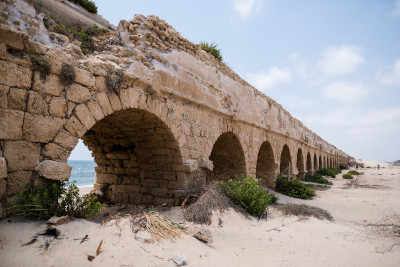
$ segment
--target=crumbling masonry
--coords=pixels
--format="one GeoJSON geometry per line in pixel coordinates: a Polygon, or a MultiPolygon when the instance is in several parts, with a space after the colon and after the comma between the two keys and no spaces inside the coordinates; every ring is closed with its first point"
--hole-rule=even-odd
{"type": "Polygon", "coordinates": [[[1,19],[0,30],[0,218],[6,216],[9,205],[18,189],[28,185],[41,185],[53,180],[69,180],[71,168],[66,161],[80,138],[88,146],[97,162],[95,187],[103,192],[108,201],[129,203],[177,205],[187,193],[215,178],[224,178],[240,173],[253,175],[263,179],[267,185],[273,187],[277,174],[291,166],[291,174],[301,179],[307,172],[312,173],[321,167],[335,167],[348,162],[348,155],[331,145],[307,128],[277,103],[254,88],[223,64],[184,38],[164,21],[154,16],[136,16],[130,21],[121,21],[116,32],[112,32],[102,39],[103,47],[88,56],[83,54],[78,42],[60,34],[47,31],[43,24],[43,15],[37,13],[31,5],[21,0],[0,2],[1,19]],[[41,55],[50,61],[51,72],[44,76],[32,62],[29,55],[41,55]],[[61,80],[63,64],[72,66],[75,74],[74,80],[68,85],[61,80]]]}

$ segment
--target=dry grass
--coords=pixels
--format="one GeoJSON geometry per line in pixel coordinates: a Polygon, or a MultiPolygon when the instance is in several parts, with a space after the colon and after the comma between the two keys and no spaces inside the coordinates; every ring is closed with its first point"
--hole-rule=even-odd
{"type": "Polygon", "coordinates": [[[331,214],[327,211],[323,209],[313,206],[302,204],[293,204],[289,203],[287,204],[280,204],[274,205],[275,208],[280,211],[284,214],[287,215],[291,215],[308,217],[312,216],[320,220],[325,219],[332,221],[333,221],[333,218],[331,214]]]}
{"type": "Polygon", "coordinates": [[[198,199],[195,203],[186,208],[184,212],[184,218],[188,221],[194,222],[200,224],[211,224],[211,218],[213,210],[224,211],[230,207],[234,207],[235,205],[224,193],[221,188],[217,185],[213,183],[208,186],[205,191],[198,199]]]}

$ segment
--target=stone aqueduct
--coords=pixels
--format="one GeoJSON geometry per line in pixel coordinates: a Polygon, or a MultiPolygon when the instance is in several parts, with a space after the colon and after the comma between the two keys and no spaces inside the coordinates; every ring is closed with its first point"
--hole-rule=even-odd
{"type": "Polygon", "coordinates": [[[43,26],[42,17],[23,1],[14,1],[21,6],[13,9],[3,3],[3,11],[9,9],[10,17],[20,17],[19,23],[3,17],[0,27],[0,217],[6,216],[8,207],[19,187],[44,184],[54,180],[68,180],[71,168],[66,161],[80,138],[88,146],[97,162],[95,187],[103,191],[107,200],[116,202],[177,205],[184,195],[212,179],[244,173],[263,178],[267,185],[273,187],[277,174],[285,170],[291,164],[291,174],[301,179],[307,172],[311,173],[322,167],[335,167],[348,162],[348,155],[328,143],[307,128],[273,100],[259,92],[224,65],[192,43],[183,38],[170,25],[154,16],[137,16],[131,21],[121,21],[116,32],[112,32],[103,40],[97,40],[103,47],[90,55],[84,55],[76,42],[56,33],[48,32],[43,26]],[[31,54],[42,55],[50,60],[52,72],[44,77],[29,58],[31,54]],[[67,64],[74,67],[75,81],[69,86],[61,82],[62,66],[67,64]],[[122,77],[120,88],[110,89],[110,81],[117,82],[122,77]]]}

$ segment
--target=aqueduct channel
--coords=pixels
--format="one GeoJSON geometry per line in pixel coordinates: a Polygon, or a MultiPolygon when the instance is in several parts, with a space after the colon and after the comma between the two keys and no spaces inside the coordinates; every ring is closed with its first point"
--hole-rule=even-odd
{"type": "Polygon", "coordinates": [[[223,64],[184,38],[164,21],[154,16],[135,16],[132,21],[121,21],[116,32],[109,33],[103,40],[96,40],[104,46],[90,55],[83,54],[77,43],[59,34],[47,31],[40,16],[25,1],[15,1],[21,8],[12,8],[4,2],[0,3],[11,14],[8,19],[2,18],[0,29],[0,217],[4,216],[19,186],[38,185],[52,181],[69,179],[71,168],[66,161],[80,138],[89,147],[97,164],[95,187],[103,191],[107,200],[116,202],[177,205],[186,194],[213,179],[229,177],[236,174],[248,174],[262,178],[267,185],[273,187],[278,173],[290,168],[291,174],[301,179],[306,174],[326,166],[337,166],[348,162],[348,155],[325,141],[294,118],[280,105],[254,88],[223,64]],[[51,65],[51,72],[44,76],[30,60],[32,53],[47,58],[51,65]],[[72,66],[75,74],[72,84],[62,83],[64,65],[72,66]],[[16,17],[21,19],[18,25],[13,22],[16,17]],[[112,82],[121,84],[114,88],[112,82]]]}

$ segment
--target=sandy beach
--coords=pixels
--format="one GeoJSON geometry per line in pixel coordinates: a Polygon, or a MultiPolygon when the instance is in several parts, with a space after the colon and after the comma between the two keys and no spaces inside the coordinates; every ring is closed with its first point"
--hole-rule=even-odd
{"type": "MultiPolygon", "coordinates": [[[[329,190],[317,191],[317,196],[312,200],[300,200],[277,194],[280,203],[302,203],[319,207],[328,210],[332,215],[335,221],[321,220],[311,217],[286,216],[273,207],[268,207],[268,217],[259,221],[255,218],[247,218],[231,209],[223,214],[214,213],[212,225],[206,226],[211,232],[214,240],[211,244],[205,244],[185,233],[173,242],[166,240],[160,242],[144,243],[136,240],[128,219],[124,219],[118,224],[114,221],[109,221],[103,228],[98,222],[107,218],[107,214],[100,215],[95,221],[77,219],[57,227],[61,234],[46,247],[47,237],[39,237],[35,243],[23,246],[36,234],[46,229],[46,221],[36,221],[20,218],[10,218],[0,221],[0,266],[175,266],[172,258],[180,252],[187,257],[187,266],[400,266],[400,167],[385,166],[379,170],[374,170],[373,167],[360,170],[365,173],[352,180],[344,180],[340,174],[332,180],[333,185],[329,190]],[[103,241],[101,252],[93,261],[88,261],[87,254],[94,255],[101,240],[103,241]],[[88,240],[80,244],[80,241],[87,234],[88,240]]],[[[166,210],[162,213],[175,221],[183,221],[182,208],[177,207],[166,210]]],[[[128,212],[130,206],[108,208],[108,213],[128,212]]],[[[90,191],[90,187],[82,190],[90,191]]]]}

